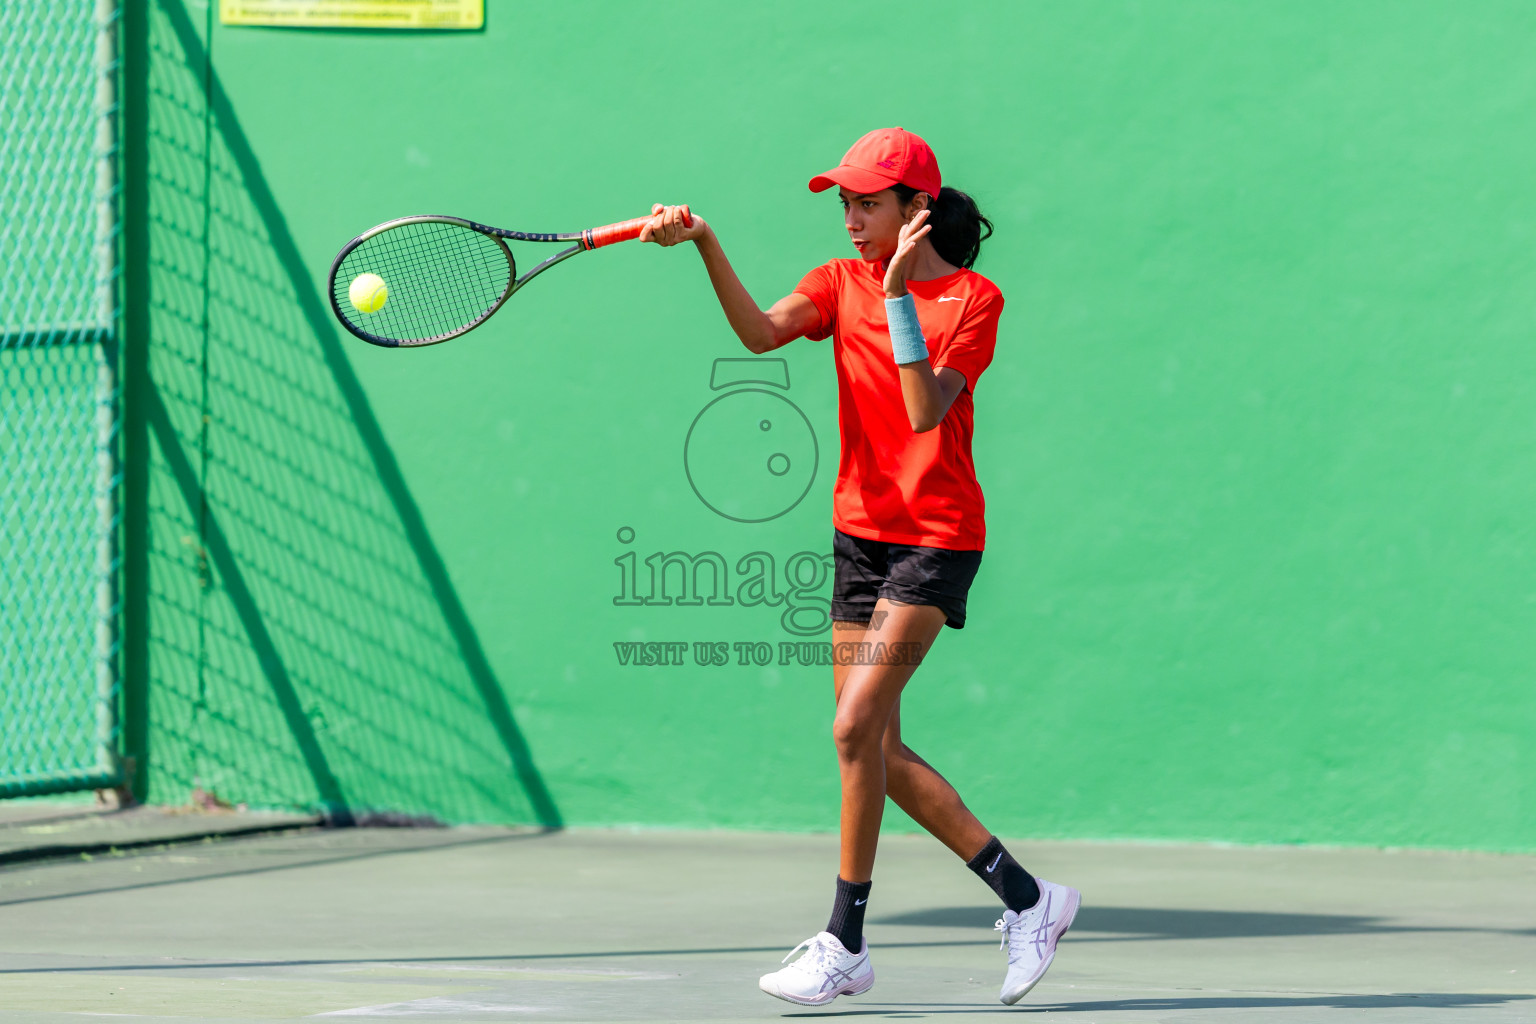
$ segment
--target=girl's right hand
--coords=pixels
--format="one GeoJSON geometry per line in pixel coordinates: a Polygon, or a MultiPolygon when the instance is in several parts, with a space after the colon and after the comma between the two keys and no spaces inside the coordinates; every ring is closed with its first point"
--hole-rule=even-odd
{"type": "Polygon", "coordinates": [[[897,248],[889,262],[884,280],[884,288],[887,298],[898,298],[907,294],[906,276],[915,254],[918,241],[930,233],[932,225],[926,223],[931,210],[925,209],[920,211],[907,223],[900,228],[897,248]]]}
{"type": "Polygon", "coordinates": [[[704,219],[691,213],[687,205],[671,206],[654,204],[651,222],[643,228],[639,237],[640,242],[652,242],[664,246],[671,246],[690,241],[696,241],[705,236],[708,229],[704,219]]]}

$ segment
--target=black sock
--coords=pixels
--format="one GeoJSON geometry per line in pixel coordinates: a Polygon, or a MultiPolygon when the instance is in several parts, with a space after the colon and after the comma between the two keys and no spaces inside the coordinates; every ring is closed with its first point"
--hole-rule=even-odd
{"type": "Polygon", "coordinates": [[[847,951],[857,954],[861,951],[863,943],[863,925],[866,906],[872,882],[856,883],[848,882],[839,876],[837,880],[834,907],[826,930],[838,938],[847,951]]]}
{"type": "Polygon", "coordinates": [[[1014,860],[994,835],[978,854],[967,863],[968,867],[993,889],[1009,910],[1019,913],[1032,907],[1039,901],[1040,893],[1035,878],[1014,860]]]}

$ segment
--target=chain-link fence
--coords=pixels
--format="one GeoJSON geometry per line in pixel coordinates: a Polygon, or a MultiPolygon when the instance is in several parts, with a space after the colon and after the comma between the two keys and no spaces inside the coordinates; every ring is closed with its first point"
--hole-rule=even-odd
{"type": "Polygon", "coordinates": [[[144,559],[131,578],[144,661],[133,661],[134,792],[150,802],[182,803],[199,789],[219,800],[256,806],[323,808],[339,820],[379,812],[456,821],[559,821],[502,690],[420,517],[212,64],[213,11],[181,0],[152,0],[128,11],[130,146],[115,143],[116,0],[0,0],[0,583],[0,797],[106,786],[121,781],[117,718],[118,406],[141,410],[146,435],[133,437],[124,463],[144,472],[123,548],[144,559]],[[116,163],[121,149],[131,190],[133,285],[125,300],[145,376],[118,402],[116,163]]]}
{"type": "Polygon", "coordinates": [[[117,394],[113,353],[116,263],[115,0],[7,0],[0,4],[0,797],[111,785],[117,780],[115,535],[117,515],[117,394]]]}
{"type": "Polygon", "coordinates": [[[344,343],[225,91],[215,55],[221,31],[208,8],[185,0],[156,0],[146,5],[143,212],[147,225],[142,267],[149,280],[129,301],[144,302],[148,387],[126,399],[142,402],[147,431],[144,557],[148,741],[137,755],[148,803],[181,804],[191,799],[326,811],[334,820],[423,819],[559,823],[499,682],[495,677],[349,362],[344,343]]]}

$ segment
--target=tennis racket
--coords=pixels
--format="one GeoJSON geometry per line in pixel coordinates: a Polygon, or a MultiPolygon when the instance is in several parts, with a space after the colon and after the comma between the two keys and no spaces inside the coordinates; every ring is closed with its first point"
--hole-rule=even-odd
{"type": "Polygon", "coordinates": [[[328,276],[332,310],[349,332],[367,342],[384,347],[416,347],[439,343],[463,335],[486,321],[518,290],[545,270],[579,253],[637,238],[651,216],[570,233],[528,233],[497,228],[456,217],[423,215],[386,221],[350,241],[335,257],[328,276]],[[515,258],[505,241],[573,243],[517,277],[515,258]]]}

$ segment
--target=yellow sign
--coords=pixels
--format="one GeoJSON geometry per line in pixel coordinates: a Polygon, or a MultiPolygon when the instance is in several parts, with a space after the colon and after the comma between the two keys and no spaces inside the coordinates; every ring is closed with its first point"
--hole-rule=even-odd
{"type": "Polygon", "coordinates": [[[223,24],[232,25],[331,28],[477,29],[484,23],[484,0],[220,0],[220,19],[223,24]]]}

